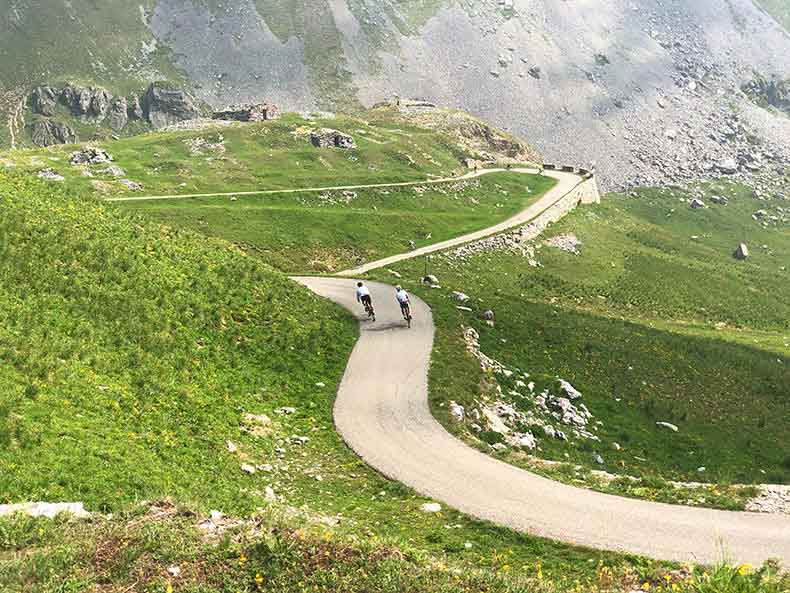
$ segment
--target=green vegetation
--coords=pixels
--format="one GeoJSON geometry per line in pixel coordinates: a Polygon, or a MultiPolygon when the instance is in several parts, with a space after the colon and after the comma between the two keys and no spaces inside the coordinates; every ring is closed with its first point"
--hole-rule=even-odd
{"type": "MultiPolygon", "coordinates": [[[[332,428],[332,403],[357,331],[352,319],[229,244],[152,223],[19,175],[0,173],[0,238],[0,357],[8,363],[0,367],[0,501],[81,500],[92,511],[125,513],[140,500],[161,500],[165,495],[203,514],[214,508],[244,517],[258,508],[298,508],[310,515],[333,518],[338,536],[353,538],[381,538],[417,549],[445,563],[484,570],[503,565],[534,573],[537,562],[553,581],[591,581],[600,562],[616,568],[619,574],[638,566],[653,570],[662,567],[614,554],[584,550],[520,534],[471,519],[449,509],[435,514],[419,512],[424,500],[404,486],[385,480],[351,453],[332,428]],[[254,474],[241,470],[244,463],[254,467],[254,474]]],[[[88,570],[78,562],[102,541],[87,523],[84,541],[75,536],[82,527],[63,533],[70,546],[42,546],[37,526],[23,529],[23,544],[37,554],[0,553],[0,562],[22,564],[26,586],[47,590],[56,574],[88,570]]],[[[119,562],[133,562],[173,534],[166,531],[159,540],[142,537],[119,562]]],[[[4,522],[0,534],[5,551],[20,548],[9,528],[4,522]]],[[[135,578],[134,574],[109,569],[100,578],[135,578]]],[[[0,573],[11,578],[21,573],[17,569],[0,573]]]]}
{"type": "MultiPolygon", "coordinates": [[[[393,182],[420,180],[432,175],[449,176],[470,153],[441,132],[415,126],[386,117],[372,124],[360,118],[340,117],[327,120],[304,120],[294,114],[278,120],[256,124],[209,128],[201,131],[156,133],[94,145],[107,149],[129,178],[141,184],[145,195],[210,193],[393,182]],[[359,148],[353,150],[319,149],[312,145],[309,138],[310,129],[330,127],[352,134],[359,148]]],[[[105,171],[106,165],[92,166],[91,177],[84,176],[83,169],[68,164],[68,155],[76,149],[72,146],[59,146],[40,150],[13,152],[3,154],[3,162],[23,170],[36,171],[48,165],[67,178],[67,185],[83,192],[91,192],[112,197],[135,194],[105,171]]]]}
{"type": "Polygon", "coordinates": [[[5,592],[46,593],[69,591],[129,591],[150,593],[228,591],[288,593],[318,592],[379,593],[519,593],[527,590],[537,593],[614,593],[637,590],[659,593],[783,593],[790,584],[773,563],[756,570],[752,566],[719,567],[709,572],[688,567],[670,569],[648,564],[626,567],[600,562],[586,579],[559,578],[538,561],[523,567],[514,564],[509,554],[496,554],[491,568],[461,566],[431,557],[415,546],[377,538],[349,538],[316,518],[294,511],[287,516],[267,511],[243,521],[228,517],[213,521],[165,501],[143,505],[111,519],[98,519],[88,522],[51,521],[22,518],[0,520],[0,586],[5,592]],[[211,524],[211,531],[198,526],[211,524]]]}
{"type": "MultiPolygon", "coordinates": [[[[446,290],[425,290],[415,281],[403,280],[432,306],[439,331],[430,379],[433,410],[450,428],[483,445],[470,429],[471,419],[462,428],[450,421],[446,403],[452,399],[472,410],[497,381],[509,402],[514,379],[484,376],[477,361],[466,353],[460,327],[469,325],[480,331],[482,351],[510,367],[530,373],[537,394],[561,376],[583,393],[583,401],[602,425],[594,429],[601,442],[573,438],[569,444],[540,435],[537,456],[646,479],[632,489],[616,482],[611,488],[662,499],[669,479],[721,483],[790,483],[790,444],[783,436],[790,421],[790,294],[787,289],[790,237],[783,226],[760,225],[751,215],[760,208],[772,213],[779,204],[754,200],[746,187],[707,187],[709,193],[729,196],[729,205],[697,210],[688,208],[688,197],[680,190],[641,190],[635,198],[609,195],[601,206],[582,208],[548,231],[544,238],[572,232],[584,243],[579,256],[544,245],[537,254],[543,267],[531,268],[523,256],[500,252],[477,255],[463,262],[436,256],[427,265],[446,290]],[[457,289],[470,295],[473,314],[458,311],[448,292],[457,289]],[[745,262],[731,256],[740,241],[748,239],[752,256],[745,262]],[[496,327],[488,327],[477,315],[488,308],[496,311],[496,327]],[[660,420],[678,425],[678,433],[655,424],[660,420]],[[596,453],[604,457],[603,467],[593,461],[596,453]]],[[[697,492],[703,503],[736,508],[746,491],[697,492]]],[[[421,260],[394,266],[406,279],[420,278],[427,264],[421,260]]],[[[532,409],[532,398],[512,399],[524,412],[532,409]]],[[[528,463],[519,452],[505,455],[513,463],[528,463]]],[[[568,481],[585,478],[572,469],[568,481]]]]}
{"type": "Polygon", "coordinates": [[[411,240],[418,247],[447,239],[492,225],[520,211],[553,184],[549,178],[502,173],[446,184],[396,188],[242,197],[232,202],[228,197],[120,203],[120,207],[137,211],[157,220],[194,229],[209,235],[225,238],[248,248],[279,269],[291,272],[332,272],[407,250],[411,240]]]}

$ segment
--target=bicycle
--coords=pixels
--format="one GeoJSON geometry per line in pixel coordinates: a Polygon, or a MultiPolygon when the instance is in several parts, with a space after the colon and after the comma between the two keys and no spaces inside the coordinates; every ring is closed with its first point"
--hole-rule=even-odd
{"type": "Polygon", "coordinates": [[[374,323],[376,320],[375,311],[371,302],[366,300],[364,303],[364,307],[369,319],[371,319],[374,323]]]}
{"type": "Polygon", "coordinates": [[[401,303],[401,310],[404,320],[406,320],[408,328],[412,327],[411,326],[412,317],[410,309],[410,303],[401,303]]]}

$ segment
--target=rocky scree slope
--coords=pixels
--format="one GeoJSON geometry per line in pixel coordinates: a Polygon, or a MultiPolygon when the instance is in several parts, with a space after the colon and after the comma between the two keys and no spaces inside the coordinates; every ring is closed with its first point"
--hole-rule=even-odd
{"type": "Polygon", "coordinates": [[[658,3],[647,0],[616,0],[606,5],[524,0],[435,0],[425,3],[399,3],[392,0],[345,0],[290,4],[268,0],[233,0],[225,3],[148,0],[134,6],[111,1],[99,7],[81,0],[43,10],[37,0],[16,0],[0,24],[0,52],[5,62],[26,65],[21,69],[0,70],[7,126],[3,126],[6,144],[19,124],[17,105],[36,85],[54,84],[53,77],[71,76],[101,84],[137,88],[152,80],[167,79],[194,88],[197,98],[214,106],[267,99],[287,109],[352,109],[393,96],[418,97],[467,110],[533,140],[549,160],[596,164],[605,190],[633,184],[655,184],[731,174],[733,158],[736,171],[754,175],[747,163],[763,172],[790,158],[790,121],[751,103],[740,88],[758,75],[785,77],[790,69],[790,37],[777,21],[750,0],[674,0],[658,3]],[[749,142],[728,137],[734,119],[749,142]],[[61,52],[43,48],[54,37],[61,52]]]}

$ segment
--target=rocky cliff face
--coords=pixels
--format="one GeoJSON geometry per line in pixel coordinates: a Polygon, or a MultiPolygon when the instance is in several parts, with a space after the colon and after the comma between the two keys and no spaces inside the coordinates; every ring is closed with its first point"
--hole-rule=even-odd
{"type": "MultiPolygon", "coordinates": [[[[285,110],[322,109],[338,110],[370,105],[394,95],[424,98],[442,105],[467,110],[534,143],[549,160],[596,166],[605,189],[632,184],[683,181],[719,171],[717,165],[750,150],[755,162],[766,168],[790,156],[790,120],[756,106],[740,89],[756,72],[785,79],[790,71],[790,36],[751,0],[613,0],[609,2],[558,2],[551,0],[435,0],[417,3],[388,0],[325,0],[286,2],[271,0],[230,0],[221,3],[192,0],[147,0],[138,5],[109,0],[99,6],[80,0],[37,12],[32,0],[17,0],[6,24],[0,21],[0,52],[15,39],[15,32],[48,27],[53,30],[32,32],[60,36],[72,51],[49,55],[44,48],[33,48],[21,55],[26,46],[20,39],[8,50],[17,64],[31,64],[29,73],[10,71],[5,75],[42,84],[62,72],[75,78],[101,81],[108,90],[117,79],[144,88],[153,80],[174,80],[181,89],[193,89],[196,99],[217,107],[235,103],[273,101],[285,110]],[[90,45],[113,34],[117,44],[90,45]],[[57,25],[45,22],[45,16],[57,13],[57,25]],[[90,30],[81,24],[94,14],[90,30]],[[760,141],[747,147],[742,138],[760,141]],[[82,26],[86,31],[63,29],[82,26]]],[[[120,107],[80,91],[72,99],[80,112],[111,113],[115,128],[123,125],[120,107]]],[[[49,110],[53,98],[43,89],[34,102],[40,113],[49,110]]],[[[175,97],[174,112],[194,113],[186,101],[175,97]]],[[[145,100],[138,107],[127,97],[127,117],[146,109],[145,100]]],[[[173,117],[153,109],[155,125],[165,125],[173,117]]]]}
{"type": "Polygon", "coordinates": [[[187,92],[159,82],[150,84],[146,92],[129,98],[115,97],[106,89],[98,87],[89,88],[68,84],[59,89],[48,86],[35,87],[27,101],[34,116],[42,116],[30,126],[32,142],[38,146],[47,146],[60,143],[70,143],[76,141],[76,133],[68,124],[60,120],[73,117],[85,124],[93,124],[97,130],[106,125],[114,132],[122,132],[132,121],[145,120],[154,130],[183,121],[196,119],[201,113],[187,92]]]}

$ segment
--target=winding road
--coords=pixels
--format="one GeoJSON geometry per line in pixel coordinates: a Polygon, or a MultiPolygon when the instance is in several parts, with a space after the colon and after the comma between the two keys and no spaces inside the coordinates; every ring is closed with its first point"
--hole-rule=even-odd
{"type": "MultiPolygon", "coordinates": [[[[421,299],[413,298],[414,323],[411,329],[405,328],[390,285],[369,283],[377,308],[377,323],[360,318],[361,335],[351,355],[337,395],[334,412],[336,426],[343,439],[367,463],[387,477],[406,484],[423,495],[442,502],[472,516],[527,533],[587,547],[631,553],[663,560],[714,563],[721,561],[758,564],[772,557],[790,566],[790,516],[723,511],[657,503],[604,494],[559,483],[502,462],[470,448],[447,432],[433,417],[428,406],[428,373],[435,329],[429,307],[421,299]]],[[[561,198],[574,184],[570,174],[551,172],[560,183],[526,211],[495,227],[409,253],[375,262],[341,274],[355,275],[402,260],[459,245],[525,223],[561,198]]],[[[358,315],[361,311],[354,298],[355,279],[298,277],[293,279],[358,315]]]]}

